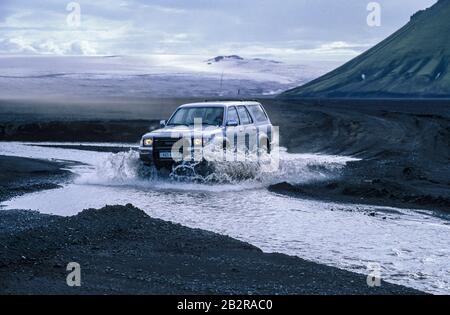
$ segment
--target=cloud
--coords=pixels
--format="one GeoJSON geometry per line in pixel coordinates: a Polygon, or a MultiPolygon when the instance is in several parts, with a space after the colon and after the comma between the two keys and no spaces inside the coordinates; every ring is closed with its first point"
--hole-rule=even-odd
{"type": "Polygon", "coordinates": [[[324,54],[345,55],[357,55],[362,51],[373,46],[370,44],[364,44],[350,43],[343,41],[335,41],[322,44],[318,47],[310,50],[312,52],[319,54],[324,54]]]}
{"type": "Polygon", "coordinates": [[[96,49],[92,47],[92,46],[89,42],[85,41],[75,41],[77,42],[73,42],[70,44],[70,48],[66,53],[66,54],[75,55],[95,55],[97,54],[96,49]]]}
{"type": "MultiPolygon", "coordinates": [[[[228,55],[239,52],[239,55],[246,57],[253,57],[270,58],[290,62],[313,62],[317,60],[335,62],[341,62],[354,57],[371,47],[371,44],[361,43],[355,43],[340,41],[323,42],[317,41],[313,43],[306,41],[291,41],[287,43],[273,42],[249,42],[244,44],[239,42],[229,43],[224,43],[214,48],[223,54],[228,55]]],[[[215,52],[213,48],[201,52],[213,56],[215,52]]]]}
{"type": "Polygon", "coordinates": [[[161,12],[172,14],[182,14],[187,13],[187,11],[183,9],[170,7],[158,5],[151,5],[146,7],[152,8],[161,12]]]}
{"type": "Polygon", "coordinates": [[[88,41],[78,41],[59,43],[49,40],[30,42],[23,38],[13,38],[9,39],[0,40],[0,54],[41,54],[64,55],[96,55],[97,53],[94,47],[88,41]]]}
{"type": "Polygon", "coordinates": [[[329,0],[283,0],[282,4],[277,0],[119,0],[100,0],[94,1],[76,0],[81,6],[81,25],[77,28],[70,28],[66,22],[67,15],[66,2],[57,0],[35,1],[24,0],[6,1],[0,2],[0,53],[76,55],[113,54],[131,55],[164,53],[169,54],[196,54],[207,57],[223,54],[234,54],[266,56],[277,59],[284,58],[301,60],[308,59],[337,59],[345,61],[386,37],[407,22],[411,14],[432,4],[437,0],[378,0],[382,6],[382,27],[369,28],[365,20],[367,16],[366,2],[359,0],[333,1],[329,0]]]}
{"type": "Polygon", "coordinates": [[[37,52],[33,46],[28,43],[22,38],[14,38],[12,39],[6,39],[0,40],[0,53],[22,54],[32,54],[37,53],[37,52]]]}

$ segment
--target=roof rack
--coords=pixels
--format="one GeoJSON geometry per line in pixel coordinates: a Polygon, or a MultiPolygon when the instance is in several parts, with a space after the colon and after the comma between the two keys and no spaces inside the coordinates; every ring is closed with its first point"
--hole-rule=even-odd
{"type": "Polygon", "coordinates": [[[202,101],[206,103],[209,102],[259,102],[259,100],[257,99],[225,99],[221,99],[211,100],[205,99],[202,101]]]}

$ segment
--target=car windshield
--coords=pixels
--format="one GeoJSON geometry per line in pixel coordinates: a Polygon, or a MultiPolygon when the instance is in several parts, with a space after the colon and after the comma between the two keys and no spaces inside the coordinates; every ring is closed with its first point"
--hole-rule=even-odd
{"type": "Polygon", "coordinates": [[[168,124],[173,126],[178,125],[188,125],[186,126],[194,125],[195,119],[200,119],[203,125],[220,126],[223,124],[224,108],[222,107],[186,107],[184,108],[180,108],[174,115],[168,123],[168,124]]]}

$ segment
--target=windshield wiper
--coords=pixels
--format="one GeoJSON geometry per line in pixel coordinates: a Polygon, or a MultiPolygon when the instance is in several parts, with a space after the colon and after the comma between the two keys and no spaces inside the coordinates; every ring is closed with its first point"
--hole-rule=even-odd
{"type": "Polygon", "coordinates": [[[190,125],[179,123],[170,123],[172,124],[167,124],[167,126],[187,126],[187,127],[190,125]]]}
{"type": "MultiPolygon", "coordinates": [[[[211,126],[216,126],[216,127],[220,125],[216,124],[203,122],[202,125],[211,126]]],[[[196,124],[192,123],[188,126],[193,126],[196,124]]]]}

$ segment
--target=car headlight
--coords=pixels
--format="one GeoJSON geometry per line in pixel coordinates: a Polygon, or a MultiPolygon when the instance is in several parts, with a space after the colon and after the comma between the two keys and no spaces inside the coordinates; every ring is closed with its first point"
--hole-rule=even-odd
{"type": "Polygon", "coordinates": [[[153,140],[152,138],[147,138],[149,139],[144,139],[143,141],[143,145],[146,146],[152,146],[154,141],[153,140]]]}

